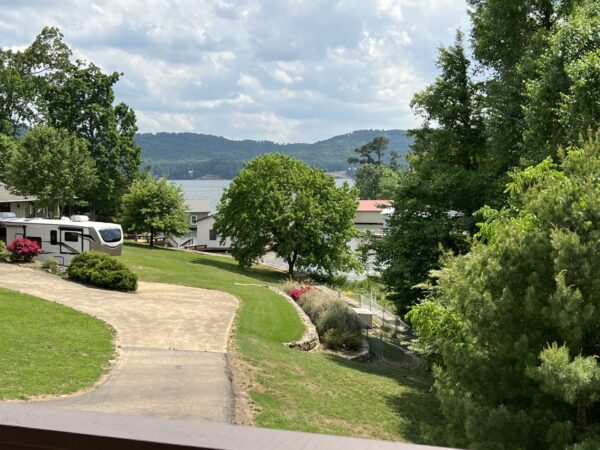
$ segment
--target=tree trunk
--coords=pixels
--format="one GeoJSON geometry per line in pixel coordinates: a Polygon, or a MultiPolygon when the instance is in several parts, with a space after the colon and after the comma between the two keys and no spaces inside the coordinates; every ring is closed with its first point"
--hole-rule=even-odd
{"type": "Polygon", "coordinates": [[[293,252],[292,256],[287,259],[288,265],[288,274],[292,279],[294,276],[294,269],[295,263],[297,259],[297,254],[293,252]]]}
{"type": "Polygon", "coordinates": [[[154,245],[154,230],[155,229],[151,228],[150,233],[150,246],[153,247],[154,245]]]}

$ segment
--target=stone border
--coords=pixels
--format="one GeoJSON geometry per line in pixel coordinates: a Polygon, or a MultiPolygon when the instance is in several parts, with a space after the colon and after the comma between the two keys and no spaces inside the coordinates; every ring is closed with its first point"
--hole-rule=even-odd
{"type": "Polygon", "coordinates": [[[281,290],[273,286],[269,286],[270,289],[285,298],[290,303],[293,305],[301,319],[305,327],[305,331],[301,339],[297,341],[284,344],[291,348],[304,351],[309,351],[318,350],[320,346],[319,338],[315,326],[305,312],[291,297],[281,290]]]}

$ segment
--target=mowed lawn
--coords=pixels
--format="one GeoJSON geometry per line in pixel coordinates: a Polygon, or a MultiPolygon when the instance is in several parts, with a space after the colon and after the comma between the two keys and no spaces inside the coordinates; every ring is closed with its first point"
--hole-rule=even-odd
{"type": "Polygon", "coordinates": [[[307,353],[289,349],[282,344],[294,340],[302,335],[303,327],[293,307],[280,296],[265,288],[250,284],[279,284],[283,278],[283,274],[264,268],[240,269],[233,259],[127,244],[120,259],[137,272],[142,280],[216,289],[231,293],[242,301],[236,317],[235,342],[237,355],[251,366],[249,375],[257,386],[249,393],[257,410],[255,424],[264,427],[423,443],[444,444],[440,437],[443,424],[435,398],[430,392],[430,378],[400,366],[377,362],[355,363],[320,353],[307,353]]]}
{"type": "Polygon", "coordinates": [[[0,288],[0,399],[24,399],[41,395],[54,395],[71,393],[93,385],[105,372],[114,353],[113,342],[114,330],[105,323],[97,319],[61,305],[0,288]]]}

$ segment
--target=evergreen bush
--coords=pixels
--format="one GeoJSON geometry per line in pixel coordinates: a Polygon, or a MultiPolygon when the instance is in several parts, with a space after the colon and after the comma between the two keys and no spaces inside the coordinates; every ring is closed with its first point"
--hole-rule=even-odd
{"type": "Polygon", "coordinates": [[[71,263],[67,271],[69,278],[88,284],[107,289],[129,292],[137,291],[137,275],[116,259],[106,254],[95,252],[85,252],[75,257],[71,263]]]}

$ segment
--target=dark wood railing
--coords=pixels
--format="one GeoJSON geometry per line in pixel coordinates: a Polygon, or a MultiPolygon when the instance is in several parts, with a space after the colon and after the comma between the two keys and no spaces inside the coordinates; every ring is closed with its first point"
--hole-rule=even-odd
{"type": "Polygon", "coordinates": [[[263,450],[273,449],[296,450],[304,449],[351,450],[359,449],[382,450],[422,450],[440,448],[407,444],[257,428],[218,423],[131,416],[54,408],[29,404],[1,403],[0,408],[0,449],[55,450],[148,450],[194,449],[263,450]]]}

